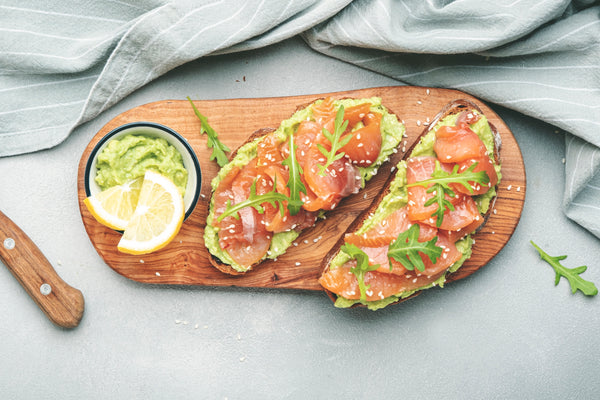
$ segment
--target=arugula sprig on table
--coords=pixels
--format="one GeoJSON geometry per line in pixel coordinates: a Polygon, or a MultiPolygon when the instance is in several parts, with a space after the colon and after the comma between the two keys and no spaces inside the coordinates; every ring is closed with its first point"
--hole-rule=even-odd
{"type": "Polygon", "coordinates": [[[455,192],[450,188],[449,184],[459,184],[465,187],[471,193],[473,193],[473,187],[471,182],[482,185],[486,185],[489,181],[489,177],[485,171],[473,172],[478,163],[476,162],[470,165],[466,170],[459,172],[459,166],[455,165],[450,173],[442,170],[440,162],[436,160],[436,164],[431,178],[406,185],[407,187],[420,186],[429,187],[426,192],[434,195],[424,203],[426,207],[434,204],[438,205],[437,209],[430,216],[437,217],[436,226],[440,227],[446,210],[454,211],[454,205],[445,197],[447,195],[452,198],[456,196],[455,192]]]}
{"type": "Polygon", "coordinates": [[[356,260],[356,266],[350,268],[350,272],[356,276],[359,286],[361,298],[360,296],[361,301],[366,301],[366,292],[370,287],[370,285],[366,285],[364,279],[367,272],[375,270],[379,268],[379,264],[374,265],[370,265],[368,255],[356,245],[348,243],[344,243],[340,250],[356,260]]]}
{"type": "Polygon", "coordinates": [[[562,265],[559,261],[566,259],[567,255],[557,256],[550,256],[532,241],[530,242],[538,252],[542,260],[546,261],[555,271],[555,287],[559,282],[561,277],[565,277],[568,281],[570,285],[572,293],[575,293],[579,289],[584,295],[593,296],[597,295],[598,291],[597,287],[592,282],[584,280],[580,275],[587,270],[587,266],[581,266],[574,268],[568,268],[562,265]]]}
{"type": "Polygon", "coordinates": [[[435,263],[442,253],[443,249],[436,245],[438,237],[436,236],[429,241],[423,242],[418,241],[420,230],[419,224],[415,223],[407,230],[399,234],[396,240],[391,243],[388,248],[388,254],[390,269],[392,269],[392,259],[399,262],[408,270],[414,270],[415,268],[420,271],[424,271],[425,267],[422,257],[419,253],[420,252],[429,258],[432,263],[435,263]]]}
{"type": "Polygon", "coordinates": [[[284,202],[290,202],[290,198],[284,194],[277,192],[276,187],[276,181],[274,182],[273,189],[269,192],[258,195],[256,191],[256,186],[257,180],[255,179],[250,188],[250,193],[248,199],[235,204],[232,204],[230,200],[227,201],[226,208],[224,212],[216,219],[219,223],[226,217],[233,216],[237,219],[240,219],[239,211],[247,207],[251,207],[257,210],[261,215],[265,212],[263,203],[268,203],[279,210],[279,211],[283,217],[285,210],[284,202]]]}
{"type": "Polygon", "coordinates": [[[300,198],[300,191],[307,195],[307,190],[299,175],[303,174],[303,170],[296,158],[296,147],[294,143],[294,137],[292,133],[290,136],[290,154],[282,163],[289,168],[289,179],[286,186],[290,189],[290,194],[288,204],[288,210],[290,211],[290,215],[294,216],[299,212],[303,203],[300,198]]]}
{"type": "Polygon", "coordinates": [[[348,121],[344,119],[344,106],[340,105],[334,121],[334,132],[330,133],[324,126],[322,132],[331,144],[331,148],[329,151],[321,144],[316,144],[321,153],[326,157],[326,161],[324,165],[318,164],[320,176],[325,176],[328,167],[338,160],[345,156],[345,152],[337,152],[350,141],[352,136],[348,135],[342,139],[342,135],[345,131],[348,125],[348,121]]]}
{"type": "Polygon", "coordinates": [[[187,97],[196,115],[201,121],[201,127],[200,132],[201,134],[206,133],[208,138],[207,146],[213,149],[210,158],[211,161],[216,159],[218,165],[222,167],[227,164],[229,160],[225,153],[230,151],[230,149],[218,139],[218,135],[216,131],[208,124],[208,120],[205,116],[201,114],[194,104],[190,97],[187,97]]]}

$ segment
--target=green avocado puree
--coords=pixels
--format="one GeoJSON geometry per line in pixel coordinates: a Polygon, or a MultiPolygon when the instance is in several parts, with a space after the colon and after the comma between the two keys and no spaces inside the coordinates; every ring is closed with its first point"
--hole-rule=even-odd
{"type": "MultiPolygon", "coordinates": [[[[377,173],[377,169],[385,162],[394,151],[402,139],[405,129],[394,114],[389,113],[387,109],[382,105],[380,98],[374,97],[365,99],[343,99],[334,101],[337,110],[341,104],[346,108],[367,102],[372,104],[371,111],[381,113],[382,117],[381,123],[382,145],[380,155],[371,166],[359,169],[364,187],[365,182],[377,173]]],[[[218,233],[218,228],[213,226],[214,200],[211,198],[210,209],[205,230],[204,239],[207,249],[223,262],[229,264],[237,271],[244,272],[249,268],[238,264],[219,246],[218,233]]],[[[244,166],[257,156],[257,148],[262,136],[252,141],[239,148],[234,159],[222,168],[211,183],[213,192],[217,189],[221,180],[235,168],[244,166]]],[[[310,106],[295,112],[290,118],[283,121],[274,133],[281,142],[287,141],[290,135],[294,133],[302,121],[312,118],[312,110],[310,106]]],[[[284,253],[300,233],[294,230],[273,234],[270,248],[265,257],[274,259],[284,253]]],[[[323,100],[319,100],[314,103],[319,103],[323,100]]]]}
{"type": "Polygon", "coordinates": [[[97,157],[97,174],[95,179],[100,188],[104,190],[117,185],[121,185],[131,180],[144,175],[147,170],[152,170],[161,174],[172,180],[178,188],[182,195],[185,193],[188,175],[183,163],[181,154],[164,138],[152,137],[139,134],[129,134],[120,138],[111,140],[97,157]]]}
{"type": "MultiPolygon", "coordinates": [[[[408,199],[406,186],[406,161],[398,162],[396,175],[390,186],[389,192],[382,200],[377,208],[362,224],[357,233],[361,235],[396,210],[407,205],[408,199]]],[[[459,269],[465,261],[471,256],[473,240],[470,234],[456,243],[457,249],[462,253],[462,257],[450,267],[446,273],[434,282],[413,290],[399,293],[381,300],[363,302],[370,310],[377,310],[397,301],[408,297],[419,291],[436,286],[442,287],[446,281],[446,275],[459,269]]],[[[435,138],[435,133],[442,125],[455,125],[458,115],[450,115],[443,119],[420,140],[411,153],[409,157],[426,156],[435,156],[433,149],[435,138]]],[[[494,158],[494,136],[485,116],[480,115],[480,119],[475,123],[470,125],[471,129],[480,137],[485,145],[494,164],[499,180],[501,179],[500,166],[494,158]]],[[[487,192],[474,198],[481,214],[487,213],[491,199],[496,195],[496,189],[492,188],[487,192]]],[[[331,261],[330,268],[337,268],[351,260],[350,256],[343,252],[339,252],[331,261]]],[[[341,308],[346,308],[362,301],[348,299],[338,296],[334,306],[341,308]]]]}

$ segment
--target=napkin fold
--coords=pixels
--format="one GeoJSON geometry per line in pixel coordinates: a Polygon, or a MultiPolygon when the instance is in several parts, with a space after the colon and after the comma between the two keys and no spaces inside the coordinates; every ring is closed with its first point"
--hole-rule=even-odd
{"type": "Polygon", "coordinates": [[[203,56],[261,48],[299,34],[316,51],[389,76],[406,84],[453,88],[544,121],[566,132],[566,189],[563,201],[566,215],[600,237],[600,2],[588,0],[497,0],[331,0],[163,1],[157,0],[84,2],[69,0],[58,2],[35,0],[15,1],[0,1],[0,157],[36,151],[58,145],[79,125],[95,117],[134,91],[173,68],[203,56]]]}

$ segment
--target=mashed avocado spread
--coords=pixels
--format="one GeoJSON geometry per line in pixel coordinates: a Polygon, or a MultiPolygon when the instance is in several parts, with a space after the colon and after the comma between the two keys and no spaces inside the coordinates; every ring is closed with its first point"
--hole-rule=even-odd
{"type": "MultiPolygon", "coordinates": [[[[343,99],[333,101],[336,109],[341,105],[347,108],[367,102],[371,103],[371,111],[382,114],[381,126],[382,144],[380,155],[370,167],[359,168],[364,183],[377,173],[377,168],[393,153],[403,137],[405,129],[394,114],[389,113],[387,109],[382,105],[380,98],[374,97],[366,99],[343,99]]],[[[213,226],[213,216],[214,200],[211,199],[210,209],[205,230],[204,238],[207,249],[214,255],[240,272],[245,272],[248,268],[237,264],[219,245],[218,234],[218,228],[213,226]]],[[[213,192],[217,189],[221,180],[229,174],[234,168],[244,166],[257,156],[257,147],[262,138],[260,137],[242,146],[236,152],[236,157],[221,169],[218,174],[211,182],[213,192]]],[[[286,141],[297,129],[300,122],[312,118],[312,110],[310,106],[295,112],[290,118],[283,121],[275,132],[281,142],[286,141]]],[[[267,257],[273,259],[284,253],[300,233],[294,230],[274,234],[267,257]]],[[[314,103],[319,103],[323,100],[319,100],[314,103]]]]}
{"type": "MultiPolygon", "coordinates": [[[[396,165],[397,170],[396,175],[390,186],[389,192],[383,199],[375,211],[363,223],[356,233],[362,234],[396,210],[407,205],[408,199],[406,184],[406,161],[401,161],[396,165]]],[[[471,255],[473,242],[472,235],[470,234],[456,242],[456,246],[463,256],[451,266],[446,273],[437,280],[424,286],[376,301],[367,301],[363,303],[371,310],[377,310],[397,301],[408,297],[419,291],[435,286],[443,286],[446,281],[446,275],[458,270],[471,255]]],[[[449,115],[438,123],[435,127],[426,134],[414,148],[409,157],[426,156],[435,156],[433,149],[435,138],[435,133],[442,125],[455,125],[458,115],[449,115]]],[[[494,164],[500,182],[501,177],[500,166],[494,156],[494,136],[485,116],[473,111],[472,112],[480,115],[480,119],[475,123],[470,125],[471,129],[480,137],[485,145],[494,164]]],[[[473,197],[481,214],[488,212],[491,199],[496,195],[496,188],[492,187],[486,193],[473,197]]],[[[331,260],[330,269],[336,268],[351,260],[349,255],[341,251],[331,260]]],[[[362,301],[348,299],[338,296],[334,306],[341,308],[346,308],[362,301]]]]}
{"type": "Polygon", "coordinates": [[[187,184],[188,174],[183,164],[181,155],[166,139],[136,134],[130,134],[118,139],[112,139],[97,157],[97,169],[96,182],[102,190],[121,184],[144,175],[146,170],[151,170],[160,173],[173,181],[183,196],[187,184]]]}

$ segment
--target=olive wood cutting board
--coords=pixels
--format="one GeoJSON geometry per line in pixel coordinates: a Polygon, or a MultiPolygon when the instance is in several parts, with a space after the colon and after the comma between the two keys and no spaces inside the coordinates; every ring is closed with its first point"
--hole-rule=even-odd
{"type": "Polygon", "coordinates": [[[507,125],[487,106],[479,100],[460,91],[432,88],[399,86],[372,88],[331,93],[285,97],[212,100],[194,100],[195,105],[208,119],[210,124],[219,134],[221,141],[234,150],[258,129],[278,126],[281,121],[291,116],[297,107],[326,96],[361,98],[379,96],[385,106],[397,115],[405,124],[407,137],[403,141],[395,155],[366,186],[360,193],[344,199],[336,209],[330,212],[312,228],[304,231],[286,253],[275,260],[268,260],[247,274],[234,276],[222,273],[210,264],[203,240],[204,229],[211,189],[211,181],[218,171],[217,163],[209,160],[211,151],[207,146],[206,135],[200,135],[200,123],[187,100],[163,100],[139,106],[117,116],[105,125],[93,138],[83,153],[78,170],[78,200],[83,223],[93,245],[99,254],[113,270],[132,280],[153,284],[288,288],[292,289],[323,290],[316,280],[320,276],[322,260],[352,222],[371,202],[382,187],[390,173],[390,167],[402,158],[426,127],[446,104],[457,99],[467,99],[477,104],[501,135],[502,143],[500,154],[502,169],[502,178],[495,207],[483,229],[476,234],[472,257],[448,280],[457,280],[473,273],[493,258],[507,243],[519,221],[525,199],[526,177],[522,156],[516,140],[507,125]],[[93,148],[102,137],[120,125],[137,121],[149,121],[163,124],[177,131],[187,139],[198,156],[202,173],[201,196],[195,210],[184,223],[178,235],[167,247],[154,253],[140,256],[127,255],[116,251],[121,234],[97,223],[85,206],[84,172],[86,163],[93,148]]]}

